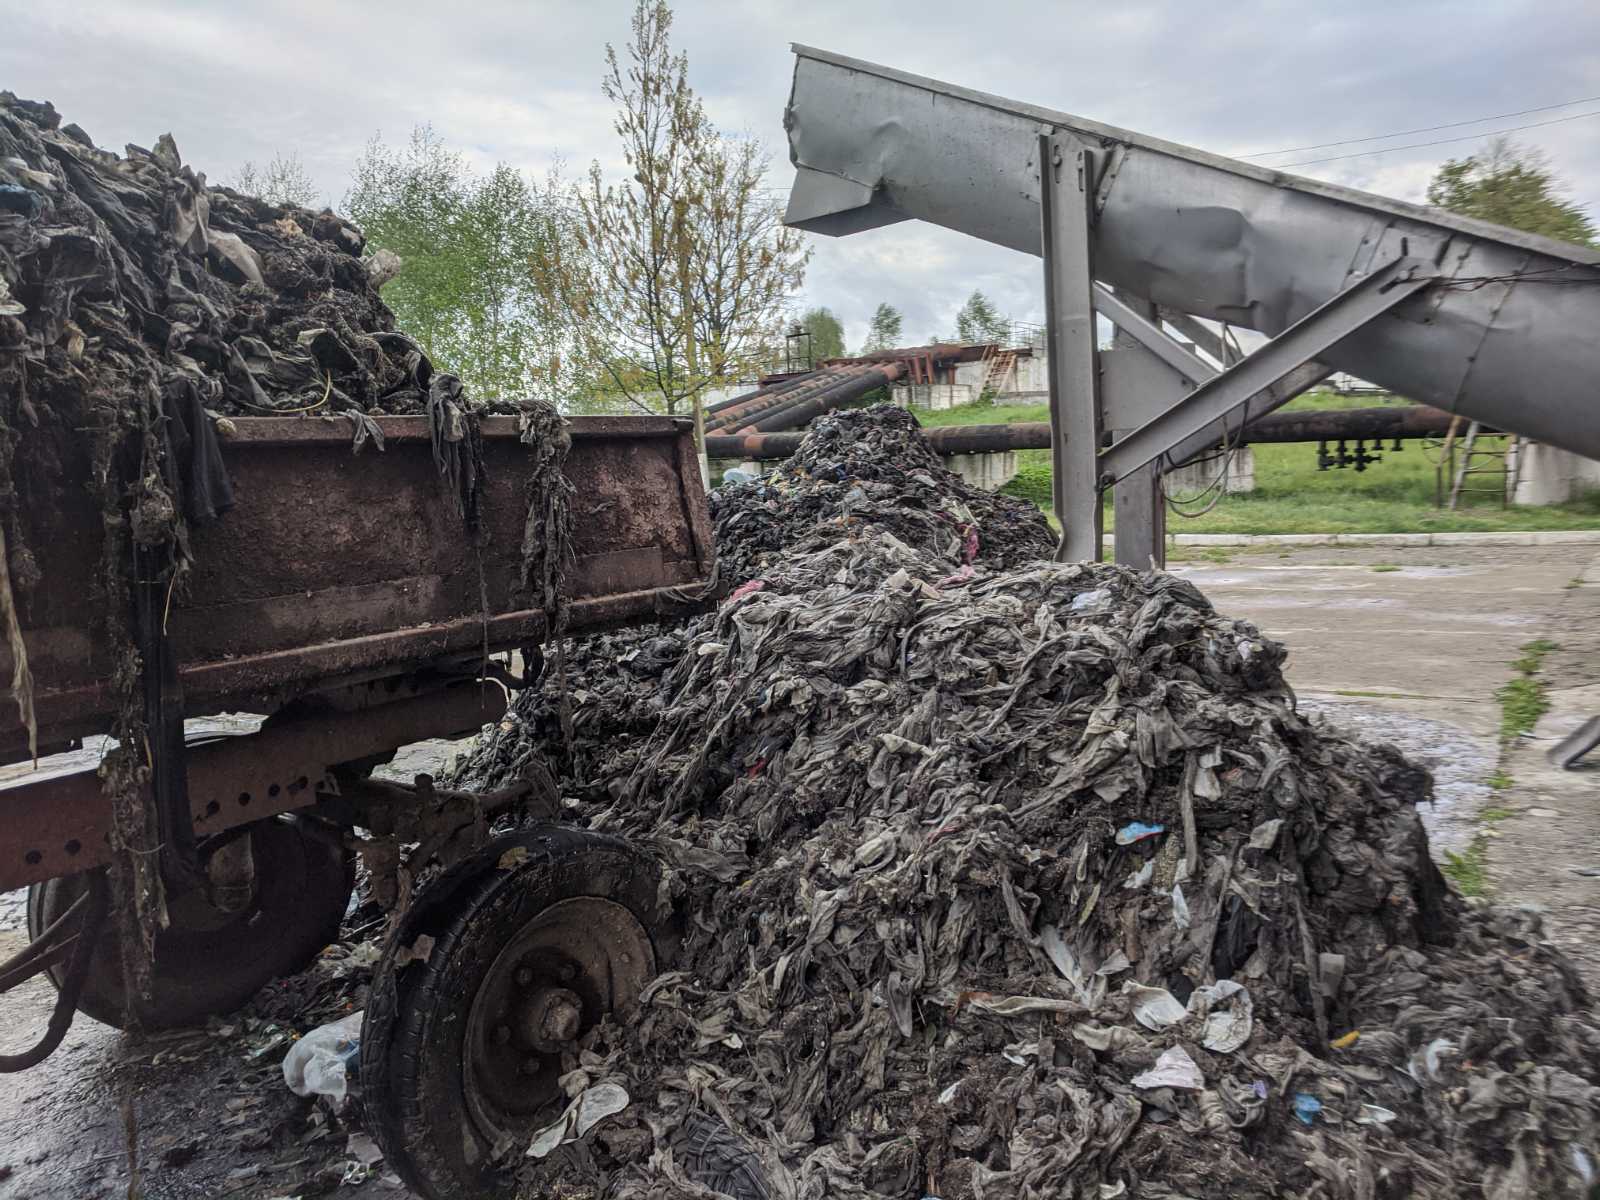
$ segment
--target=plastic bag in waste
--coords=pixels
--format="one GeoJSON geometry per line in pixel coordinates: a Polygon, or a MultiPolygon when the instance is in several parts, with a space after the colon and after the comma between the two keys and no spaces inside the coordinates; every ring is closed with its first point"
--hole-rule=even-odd
{"type": "Polygon", "coordinates": [[[282,1064],[285,1083],[298,1096],[326,1096],[338,1103],[346,1098],[358,1064],[360,1037],[364,1012],[357,1011],[337,1021],[318,1027],[293,1044],[282,1064]]]}
{"type": "Polygon", "coordinates": [[[1152,1089],[1166,1087],[1186,1089],[1200,1089],[1205,1087],[1205,1078],[1189,1053],[1179,1045],[1165,1050],[1157,1059],[1153,1068],[1134,1077],[1132,1081],[1134,1086],[1143,1089],[1152,1089]]]}
{"type": "Polygon", "coordinates": [[[527,1153],[529,1157],[544,1158],[559,1147],[578,1140],[603,1119],[623,1111],[630,1102],[629,1094],[621,1086],[611,1083],[601,1083],[588,1088],[572,1101],[558,1119],[535,1133],[527,1153]]]}

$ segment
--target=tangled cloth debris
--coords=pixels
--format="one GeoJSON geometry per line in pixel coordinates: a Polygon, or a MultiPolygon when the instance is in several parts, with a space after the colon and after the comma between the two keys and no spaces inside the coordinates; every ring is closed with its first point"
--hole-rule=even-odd
{"type": "Polygon", "coordinates": [[[433,381],[428,359],[411,339],[397,332],[374,284],[383,277],[378,256],[364,259],[362,232],[332,213],[273,204],[209,183],[183,161],[170,135],[162,135],[152,151],[129,144],[123,157],[98,148],[77,125],[62,126],[53,107],[0,92],[0,202],[0,259],[0,346],[24,350],[35,366],[27,399],[36,410],[50,403],[54,389],[74,383],[74,368],[150,367],[158,390],[196,391],[207,409],[237,415],[421,413],[433,381]]]}
{"type": "Polygon", "coordinates": [[[1465,904],[1435,870],[1415,806],[1429,798],[1430,778],[1387,747],[1358,745],[1302,718],[1281,672],[1285,648],[1221,614],[1182,578],[1106,565],[1031,562],[1051,541],[1042,521],[972,491],[930,459],[905,414],[873,410],[821,420],[800,455],[771,482],[724,488],[715,504],[720,551],[739,585],[717,611],[686,629],[591,639],[572,653],[573,749],[560,745],[555,689],[530,690],[463,768],[462,779],[493,783],[541,752],[560,764],[572,817],[655,848],[685,925],[676,962],[648,988],[638,1018],[591,1034],[564,1081],[572,1096],[603,1083],[620,1085],[635,1102],[583,1136],[588,1153],[527,1168],[552,1192],[581,1178],[610,1197],[1339,1197],[1587,1197],[1600,1159],[1600,1034],[1575,971],[1542,937],[1536,914],[1465,904]]]}
{"type": "MultiPolygon", "coordinates": [[[[227,512],[234,499],[216,428],[230,417],[293,417],[347,421],[354,451],[383,442],[379,414],[418,414],[428,418],[439,472],[476,552],[481,468],[476,414],[455,375],[436,371],[416,342],[398,331],[377,290],[400,266],[388,251],[364,257],[363,234],[331,212],[275,205],[207,182],[182,160],[170,134],[120,156],[98,148],[80,127],[62,122],[52,106],[0,93],[0,625],[11,692],[31,740],[37,738],[25,631],[48,624],[50,587],[29,543],[29,515],[61,508],[88,488],[98,499],[104,535],[93,583],[104,614],[95,645],[111,677],[113,750],[100,771],[112,814],[122,953],[131,996],[146,990],[155,930],[165,923],[163,882],[198,882],[183,771],[183,703],[175,653],[166,636],[166,614],[184,595],[191,527],[227,512]]],[[[525,554],[541,604],[555,615],[571,528],[561,470],[567,442],[553,408],[518,404],[530,448],[529,524],[548,531],[550,550],[525,554]]]]}

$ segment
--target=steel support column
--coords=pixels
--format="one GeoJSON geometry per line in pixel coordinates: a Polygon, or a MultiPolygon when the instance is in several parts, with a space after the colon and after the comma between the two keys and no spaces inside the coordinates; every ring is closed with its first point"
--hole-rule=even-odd
{"type": "Polygon", "coordinates": [[[1038,143],[1049,375],[1049,405],[1052,435],[1053,507],[1063,531],[1056,555],[1057,561],[1100,560],[1103,522],[1098,459],[1102,430],[1097,357],[1090,229],[1093,213],[1095,156],[1069,139],[1043,134],[1038,143]]]}
{"type": "Polygon", "coordinates": [[[1338,294],[1241,361],[1206,382],[1176,406],[1152,420],[1099,455],[1100,480],[1111,484],[1167,453],[1298,370],[1311,370],[1310,364],[1329,349],[1437,278],[1436,267],[1426,261],[1404,256],[1379,269],[1338,294]]]}
{"type": "MultiPolygon", "coordinates": [[[[1113,487],[1114,533],[1114,558],[1116,563],[1140,569],[1159,569],[1165,566],[1165,504],[1160,481],[1160,463],[1150,463],[1120,481],[1113,487]]],[[[1117,328],[1114,345],[1123,350],[1140,346],[1140,340],[1123,326],[1134,317],[1148,323],[1158,338],[1177,349],[1182,349],[1160,332],[1154,302],[1120,297],[1097,284],[1100,313],[1111,317],[1117,328]],[[1121,322],[1109,312],[1107,300],[1124,313],[1121,322]]],[[[1108,425],[1118,426],[1119,418],[1114,396],[1109,398],[1108,425]]],[[[1168,398],[1171,403],[1181,402],[1180,388],[1173,386],[1168,398]]],[[[1113,433],[1126,432],[1113,427],[1113,433]]],[[[1191,379],[1196,384],[1203,380],[1191,379]]]]}

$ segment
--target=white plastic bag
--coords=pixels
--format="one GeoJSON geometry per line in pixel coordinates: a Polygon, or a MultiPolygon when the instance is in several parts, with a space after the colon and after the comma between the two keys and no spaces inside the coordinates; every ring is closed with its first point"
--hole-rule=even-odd
{"type": "Polygon", "coordinates": [[[605,1118],[622,1112],[630,1102],[629,1094],[619,1085],[607,1082],[596,1085],[587,1089],[574,1099],[556,1121],[536,1132],[527,1153],[529,1157],[544,1158],[560,1146],[579,1140],[592,1128],[605,1118]]]}
{"type": "Polygon", "coordinates": [[[306,1097],[317,1095],[327,1096],[340,1104],[348,1095],[351,1079],[358,1069],[359,1043],[364,1012],[357,1011],[335,1022],[318,1027],[293,1044],[283,1062],[282,1069],[286,1084],[296,1095],[306,1097]]]}

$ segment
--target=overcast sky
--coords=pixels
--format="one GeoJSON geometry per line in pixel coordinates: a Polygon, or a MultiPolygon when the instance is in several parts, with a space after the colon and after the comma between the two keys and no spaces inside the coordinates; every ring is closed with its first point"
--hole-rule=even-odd
{"type": "MultiPolygon", "coordinates": [[[[1416,201],[1442,159],[1472,153],[1480,133],[1600,111],[1600,0],[1229,0],[1214,5],[1187,0],[919,0],[811,0],[796,2],[679,0],[674,40],[689,55],[691,80],[721,128],[757,135],[773,150],[772,187],[785,190],[792,176],[782,126],[795,40],[1227,154],[1250,154],[1410,130],[1589,98],[1590,103],[1385,141],[1256,158],[1269,166],[1468,134],[1468,141],[1297,167],[1298,172],[1416,201]]],[[[605,42],[625,43],[632,0],[384,0],[0,0],[0,88],[49,101],[109,149],[172,132],[187,162],[225,182],[242,162],[294,150],[335,204],[347,189],[351,165],[374,133],[396,143],[423,121],[482,166],[502,160],[541,176],[557,155],[572,169],[616,160],[608,107],[599,90],[605,42]]],[[[818,239],[801,304],[827,304],[841,316],[853,347],[880,299],[904,311],[907,341],[950,330],[962,299],[979,287],[1016,319],[1042,318],[1038,260],[915,222],[843,239],[818,239]]],[[[1600,216],[1600,116],[1529,129],[1514,136],[1545,150],[1576,198],[1600,216]]]]}

